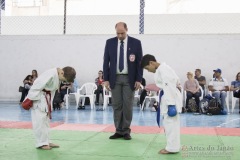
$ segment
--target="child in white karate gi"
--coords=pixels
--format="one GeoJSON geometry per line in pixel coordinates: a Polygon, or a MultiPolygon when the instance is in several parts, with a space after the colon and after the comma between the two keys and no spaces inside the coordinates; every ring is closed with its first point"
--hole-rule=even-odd
{"type": "Polygon", "coordinates": [[[51,118],[51,107],[53,99],[55,92],[59,87],[60,83],[60,81],[64,81],[73,82],[76,74],[74,68],[70,67],[64,67],[63,69],[57,68],[55,68],[48,70],[40,75],[34,82],[31,88],[30,89],[26,99],[30,100],[33,102],[33,106],[31,108],[32,124],[34,133],[36,140],[36,147],[42,149],[46,150],[50,150],[52,148],[57,148],[60,146],[50,142],[49,133],[50,128],[49,126],[49,122],[51,118]]]}
{"type": "Polygon", "coordinates": [[[181,112],[182,104],[182,99],[181,88],[179,78],[171,67],[170,67],[165,63],[158,63],[153,55],[147,55],[143,56],[141,63],[141,67],[149,71],[150,72],[154,73],[154,79],[156,84],[159,88],[163,90],[163,95],[161,98],[160,106],[160,110],[163,121],[163,126],[164,128],[167,141],[166,147],[158,152],[160,154],[165,154],[176,153],[180,151],[180,117],[179,113],[181,112]]]}

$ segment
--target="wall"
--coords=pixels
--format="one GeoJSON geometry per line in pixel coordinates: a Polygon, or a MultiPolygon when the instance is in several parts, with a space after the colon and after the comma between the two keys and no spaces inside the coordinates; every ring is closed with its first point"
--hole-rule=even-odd
{"type": "MultiPolygon", "coordinates": [[[[77,78],[80,84],[87,82],[93,82],[97,75],[98,70],[102,69],[103,55],[105,43],[106,39],[116,35],[79,35],[55,36],[0,36],[0,57],[1,61],[0,66],[0,101],[17,101],[21,98],[18,89],[26,75],[31,74],[32,69],[38,70],[39,74],[52,67],[58,67],[71,66],[77,69],[77,78]]],[[[159,62],[165,61],[174,69],[181,79],[183,84],[186,79],[186,73],[189,71],[193,71],[197,68],[202,68],[202,73],[208,80],[212,77],[213,69],[221,68],[223,72],[223,76],[230,82],[235,79],[236,73],[240,71],[240,57],[238,52],[240,51],[240,37],[239,33],[234,35],[131,35],[142,40],[143,50],[144,54],[154,54],[159,62]]],[[[147,83],[153,83],[153,75],[145,71],[144,74],[147,83]]]]}
{"type": "MultiPolygon", "coordinates": [[[[144,34],[240,34],[240,13],[231,13],[227,14],[171,14],[149,15],[145,15],[144,20],[144,34]]],[[[84,34],[115,34],[114,26],[117,22],[122,21],[126,22],[128,26],[128,34],[139,34],[139,15],[83,15],[81,16],[66,16],[66,34],[71,34],[75,35],[84,34]]],[[[59,35],[63,34],[64,22],[64,15],[60,16],[1,16],[1,34],[4,35],[59,35]]]]}

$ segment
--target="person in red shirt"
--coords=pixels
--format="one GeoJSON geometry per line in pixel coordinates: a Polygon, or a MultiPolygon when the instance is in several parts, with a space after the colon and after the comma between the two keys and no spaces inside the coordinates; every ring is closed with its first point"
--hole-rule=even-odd
{"type": "Polygon", "coordinates": [[[98,73],[98,77],[95,79],[95,83],[97,86],[97,90],[95,92],[96,96],[96,100],[95,104],[98,105],[99,105],[99,98],[101,93],[103,98],[103,82],[104,84],[103,76],[103,72],[101,69],[98,73]]]}

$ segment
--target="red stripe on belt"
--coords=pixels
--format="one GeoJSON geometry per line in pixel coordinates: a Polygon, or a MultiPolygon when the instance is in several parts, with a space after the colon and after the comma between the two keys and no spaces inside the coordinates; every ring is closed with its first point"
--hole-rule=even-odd
{"type": "Polygon", "coordinates": [[[45,97],[47,102],[48,108],[48,114],[50,119],[52,119],[51,112],[51,92],[44,89],[42,91],[46,93],[45,97]],[[49,97],[50,98],[47,97],[48,95],[49,97]]]}

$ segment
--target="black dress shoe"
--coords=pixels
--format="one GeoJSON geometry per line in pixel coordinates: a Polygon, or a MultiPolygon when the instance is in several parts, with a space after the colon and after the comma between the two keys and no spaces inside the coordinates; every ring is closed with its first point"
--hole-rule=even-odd
{"type": "Polygon", "coordinates": [[[108,138],[111,139],[115,139],[122,138],[124,136],[117,133],[116,133],[114,134],[108,138]]]}
{"type": "Polygon", "coordinates": [[[126,133],[128,134],[124,134],[124,136],[123,136],[125,140],[131,140],[132,139],[130,135],[131,134],[126,133]]]}

